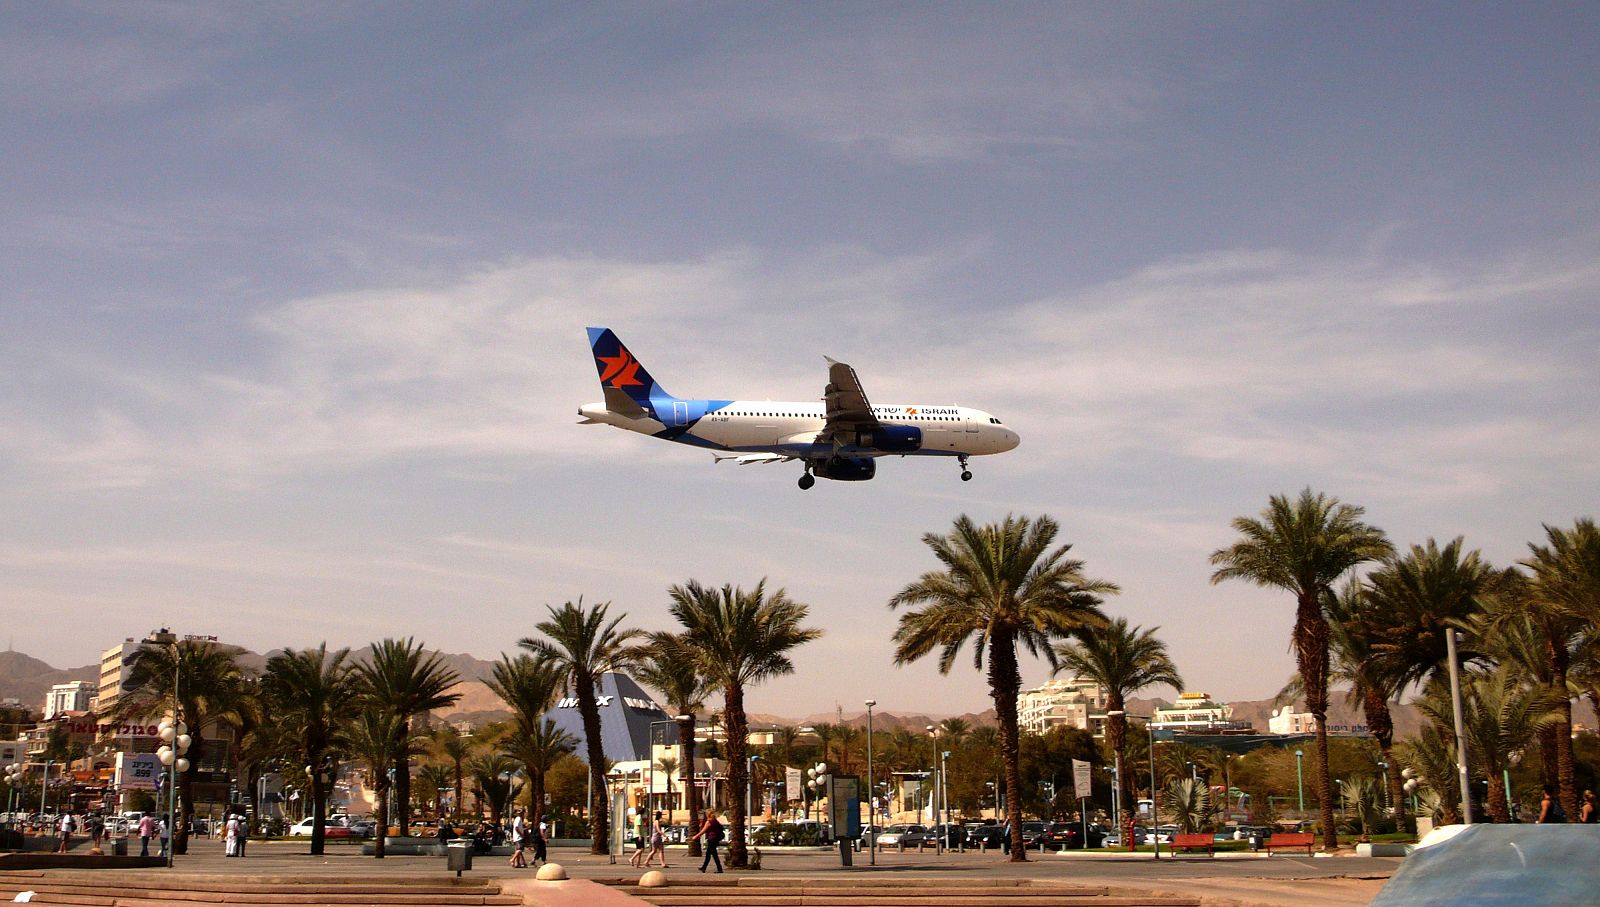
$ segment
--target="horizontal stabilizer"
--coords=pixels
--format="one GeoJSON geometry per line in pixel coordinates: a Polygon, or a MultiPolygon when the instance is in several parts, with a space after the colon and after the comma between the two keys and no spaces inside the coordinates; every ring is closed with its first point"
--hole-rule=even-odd
{"type": "Polygon", "coordinates": [[[733,456],[725,456],[713,455],[715,462],[719,463],[725,460],[733,460],[739,465],[748,465],[756,463],[771,463],[782,462],[794,459],[794,457],[776,453],[765,452],[767,453],[756,453],[733,456]]]}

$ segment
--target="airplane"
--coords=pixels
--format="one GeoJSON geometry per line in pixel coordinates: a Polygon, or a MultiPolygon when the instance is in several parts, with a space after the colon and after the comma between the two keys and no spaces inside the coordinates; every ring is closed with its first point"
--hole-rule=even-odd
{"type": "Polygon", "coordinates": [[[665,390],[608,327],[588,327],[587,332],[605,399],[579,407],[580,424],[605,424],[659,438],[712,450],[715,463],[730,460],[742,465],[800,460],[805,470],[798,483],[802,490],[811,489],[817,477],[841,481],[866,481],[876,476],[876,459],[885,456],[944,456],[958,459],[961,481],[971,481],[968,457],[1012,451],[1020,442],[1019,435],[987,412],[954,405],[874,405],[869,402],[853,367],[826,357],[829,378],[820,403],[677,398],[665,390]]]}

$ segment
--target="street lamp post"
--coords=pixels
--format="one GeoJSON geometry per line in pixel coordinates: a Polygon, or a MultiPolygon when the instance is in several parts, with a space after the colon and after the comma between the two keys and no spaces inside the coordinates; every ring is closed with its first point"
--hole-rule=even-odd
{"type": "Polygon", "coordinates": [[[1467,740],[1463,720],[1462,696],[1459,674],[1457,646],[1459,631],[1447,628],[1446,634],[1448,666],[1457,750],[1457,765],[1462,801],[1463,824],[1472,825],[1473,821],[1468,763],[1467,740]]]}
{"type": "Polygon", "coordinates": [[[1304,801],[1303,774],[1303,751],[1298,749],[1295,752],[1297,772],[1298,810],[1300,814],[1300,818],[1304,819],[1305,806],[1304,801]]]}
{"type": "Polygon", "coordinates": [[[1159,860],[1160,856],[1159,825],[1159,799],[1157,787],[1155,739],[1152,719],[1147,720],[1147,732],[1149,736],[1149,757],[1151,777],[1151,819],[1152,837],[1154,849],[1154,859],[1159,860]]]}
{"type": "Polygon", "coordinates": [[[760,759],[760,755],[752,754],[747,757],[747,776],[746,805],[745,816],[748,824],[753,810],[753,792],[755,784],[754,765],[760,759]]]}
{"type": "Polygon", "coordinates": [[[873,767],[873,731],[872,710],[876,703],[875,699],[865,699],[867,725],[866,732],[868,784],[868,804],[869,820],[866,834],[868,835],[869,865],[875,865],[876,838],[875,827],[877,812],[873,767]]]}
{"type": "Polygon", "coordinates": [[[942,854],[944,850],[944,835],[943,830],[938,828],[941,822],[940,795],[942,791],[943,781],[939,766],[939,754],[938,743],[940,736],[940,729],[933,725],[924,726],[935,743],[931,768],[934,779],[934,788],[930,801],[930,812],[931,824],[937,829],[936,853],[942,854]]]}

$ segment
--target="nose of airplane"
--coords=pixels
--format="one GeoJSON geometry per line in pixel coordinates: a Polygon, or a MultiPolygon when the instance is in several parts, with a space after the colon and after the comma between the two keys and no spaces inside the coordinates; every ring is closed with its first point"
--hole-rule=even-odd
{"type": "Polygon", "coordinates": [[[1009,429],[1005,429],[1000,440],[1000,448],[1002,452],[1014,449],[1020,444],[1020,437],[1016,432],[1009,429]]]}

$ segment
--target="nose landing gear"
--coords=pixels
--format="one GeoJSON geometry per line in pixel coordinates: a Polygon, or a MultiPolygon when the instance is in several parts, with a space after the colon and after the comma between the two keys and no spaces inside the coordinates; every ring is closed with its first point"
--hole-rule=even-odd
{"type": "Polygon", "coordinates": [[[801,490],[808,490],[815,485],[815,477],[807,470],[798,481],[798,485],[801,490]]]}
{"type": "Polygon", "coordinates": [[[968,457],[964,455],[958,457],[958,461],[962,470],[960,477],[963,482],[971,481],[973,475],[968,468],[968,457]]]}

